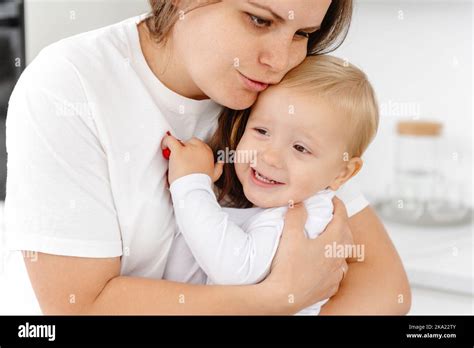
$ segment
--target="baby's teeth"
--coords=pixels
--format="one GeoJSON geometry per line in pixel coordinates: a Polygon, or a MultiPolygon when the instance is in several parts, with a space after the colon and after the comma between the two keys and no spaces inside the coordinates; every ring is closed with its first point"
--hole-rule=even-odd
{"type": "Polygon", "coordinates": [[[273,184],[277,183],[276,182],[272,180],[269,180],[262,176],[256,171],[255,171],[257,178],[262,181],[266,183],[273,184]]]}

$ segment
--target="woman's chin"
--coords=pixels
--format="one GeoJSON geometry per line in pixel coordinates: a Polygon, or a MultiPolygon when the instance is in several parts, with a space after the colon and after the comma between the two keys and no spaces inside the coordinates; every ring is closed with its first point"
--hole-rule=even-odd
{"type": "Polygon", "coordinates": [[[236,110],[244,110],[252,106],[256,102],[258,95],[257,93],[252,93],[247,91],[243,91],[239,93],[234,93],[224,96],[218,96],[211,99],[215,100],[219,104],[231,109],[236,110]]]}

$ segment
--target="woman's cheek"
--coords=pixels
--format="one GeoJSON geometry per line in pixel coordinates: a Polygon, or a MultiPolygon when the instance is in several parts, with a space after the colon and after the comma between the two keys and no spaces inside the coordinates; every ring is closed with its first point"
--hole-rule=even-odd
{"type": "Polygon", "coordinates": [[[289,68],[288,72],[303,62],[307,55],[307,42],[305,39],[304,41],[296,43],[297,47],[291,51],[292,53],[290,57],[289,68]]]}

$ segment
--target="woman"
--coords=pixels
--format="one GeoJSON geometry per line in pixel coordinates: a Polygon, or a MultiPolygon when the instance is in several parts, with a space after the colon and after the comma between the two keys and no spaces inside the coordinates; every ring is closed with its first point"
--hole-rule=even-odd
{"type": "Polygon", "coordinates": [[[49,314],[289,314],[336,294],[322,310],[322,314],[383,313],[406,313],[410,305],[410,292],[401,262],[379,220],[361,196],[342,195],[351,216],[349,220],[343,203],[335,199],[335,217],[320,238],[310,241],[302,237],[306,214],[302,206],[291,209],[286,218],[282,240],[270,275],[260,284],[248,286],[198,286],[161,280],[168,252],[176,229],[166,181],[166,161],[157,154],[162,136],[170,130],[181,140],[196,136],[207,140],[212,135],[222,105],[236,109],[245,109],[255,102],[259,92],[280,81],[288,71],[302,62],[306,55],[328,50],[346,33],[352,7],[349,1],[264,0],[184,1],[153,1],[151,18],[134,18],[112,26],[64,40],[45,49],[25,71],[12,94],[7,121],[9,164],[6,210],[8,241],[12,249],[30,251],[25,254],[26,267],[42,311],[49,314]],[[355,243],[365,245],[365,263],[351,263],[349,272],[345,259],[324,257],[325,245],[352,243],[352,236],[355,243]],[[31,259],[31,251],[40,253],[31,259]]]}

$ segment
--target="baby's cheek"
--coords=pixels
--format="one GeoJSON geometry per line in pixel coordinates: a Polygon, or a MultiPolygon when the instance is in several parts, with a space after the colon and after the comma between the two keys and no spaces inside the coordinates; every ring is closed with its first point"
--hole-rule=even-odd
{"type": "Polygon", "coordinates": [[[283,204],[279,204],[282,205],[290,205],[298,203],[304,200],[305,187],[303,186],[295,185],[293,186],[288,188],[287,192],[281,197],[282,201],[283,204]]]}
{"type": "Polygon", "coordinates": [[[256,147],[252,142],[251,140],[247,140],[244,136],[239,143],[236,150],[236,156],[241,163],[243,163],[248,166],[249,165],[253,166],[257,165],[257,153],[256,147]]]}
{"type": "Polygon", "coordinates": [[[236,151],[246,151],[248,147],[248,143],[249,143],[247,131],[245,131],[240,140],[237,146],[236,151]]]}
{"type": "Polygon", "coordinates": [[[237,162],[233,164],[236,172],[236,174],[240,182],[241,181],[242,183],[244,169],[245,165],[246,164],[237,162]]]}
{"type": "Polygon", "coordinates": [[[321,180],[325,175],[318,170],[312,170],[308,171],[302,170],[301,171],[298,176],[293,178],[292,183],[292,194],[296,202],[297,201],[303,201],[308,198],[315,194],[319,191],[319,187],[322,186],[321,180]]]}

